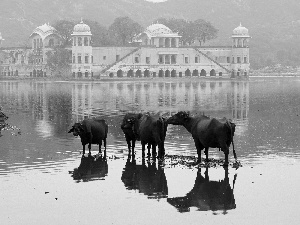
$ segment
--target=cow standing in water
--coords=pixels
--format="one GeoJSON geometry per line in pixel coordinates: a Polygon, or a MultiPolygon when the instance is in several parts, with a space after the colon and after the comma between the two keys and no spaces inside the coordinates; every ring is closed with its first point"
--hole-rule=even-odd
{"type": "MultiPolygon", "coordinates": [[[[231,142],[233,145],[233,138],[235,130],[235,124],[226,119],[227,118],[219,119],[212,118],[202,115],[190,116],[188,112],[181,111],[171,117],[167,121],[167,123],[175,125],[182,125],[191,133],[194,140],[197,151],[198,157],[198,162],[201,163],[201,152],[205,147],[206,160],[208,160],[208,151],[209,147],[221,149],[225,155],[225,161],[224,165],[227,166],[228,164],[228,159],[229,149],[231,142]]],[[[233,152],[235,159],[237,159],[235,151],[233,146],[233,152]]]]}
{"type": "Polygon", "coordinates": [[[152,145],[152,156],[155,157],[156,153],[156,146],[158,146],[158,158],[163,158],[165,153],[164,144],[167,128],[167,124],[164,118],[158,115],[159,114],[154,115],[147,113],[146,113],[135,123],[137,123],[136,127],[138,128],[137,132],[142,144],[142,153],[144,157],[145,147],[145,145],[148,144],[148,157],[150,154],[150,150],[152,145]]]}
{"type": "Polygon", "coordinates": [[[125,137],[128,147],[129,154],[131,151],[133,155],[134,153],[135,144],[136,140],[140,140],[139,139],[137,131],[137,127],[135,125],[139,119],[144,115],[140,113],[127,113],[124,117],[121,126],[121,128],[125,136],[125,137]]]}
{"type": "Polygon", "coordinates": [[[101,153],[101,148],[102,142],[103,140],[105,150],[104,153],[104,158],[106,155],[106,141],[108,130],[108,126],[105,120],[100,118],[95,118],[91,119],[86,119],[84,120],[80,123],[75,123],[69,131],[68,133],[73,133],[74,136],[80,136],[83,147],[83,156],[85,153],[85,145],[88,144],[89,154],[91,154],[91,144],[98,144],[99,146],[99,153],[101,153]]]}

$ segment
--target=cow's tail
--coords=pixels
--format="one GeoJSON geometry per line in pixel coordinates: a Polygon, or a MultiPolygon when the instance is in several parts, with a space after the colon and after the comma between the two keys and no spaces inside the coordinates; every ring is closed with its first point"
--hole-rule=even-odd
{"type": "Polygon", "coordinates": [[[166,133],[166,128],[167,130],[165,119],[161,117],[157,120],[157,127],[159,130],[159,140],[160,138],[159,143],[160,141],[159,145],[160,157],[163,157],[165,153],[164,144],[166,133]]]}
{"type": "Polygon", "coordinates": [[[108,131],[108,123],[107,125],[106,121],[104,121],[105,131],[105,136],[104,134],[106,140],[107,137],[108,131]]]}
{"type": "Polygon", "coordinates": [[[234,158],[237,159],[236,153],[235,151],[233,139],[234,133],[232,126],[230,122],[231,121],[226,120],[225,126],[227,127],[228,133],[228,137],[229,141],[228,142],[228,147],[232,142],[233,150],[234,158]]]}

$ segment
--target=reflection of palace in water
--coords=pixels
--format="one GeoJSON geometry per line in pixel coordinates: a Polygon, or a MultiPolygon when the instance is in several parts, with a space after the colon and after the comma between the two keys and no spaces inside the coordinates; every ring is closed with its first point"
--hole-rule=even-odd
{"type": "Polygon", "coordinates": [[[60,88],[61,85],[54,85],[50,83],[42,82],[11,82],[9,81],[0,83],[0,105],[12,105],[22,112],[30,114],[35,122],[35,130],[43,137],[49,137],[56,134],[57,135],[65,131],[70,123],[71,117],[71,96],[70,91],[66,92],[66,87],[60,88]]]}
{"type": "MultiPolygon", "coordinates": [[[[239,122],[246,128],[248,123],[249,101],[249,85],[248,81],[244,81],[194,80],[189,80],[174,82],[128,82],[76,83],[69,84],[63,83],[33,82],[15,82],[9,81],[0,83],[0,104],[5,107],[11,105],[23,112],[32,115],[32,118],[35,122],[35,128],[42,137],[49,137],[53,135],[59,135],[67,130],[72,121],[79,121],[86,117],[103,116],[107,117],[120,116],[129,111],[138,112],[144,112],[146,111],[168,115],[181,110],[188,111],[192,113],[204,113],[212,116],[221,117],[225,116],[239,122]]],[[[117,123],[114,119],[109,123],[117,123]]]]}
{"type": "Polygon", "coordinates": [[[162,82],[139,82],[134,83],[130,82],[86,83],[74,83],[72,89],[72,105],[73,115],[75,120],[81,120],[82,118],[106,114],[119,114],[123,112],[132,111],[138,112],[143,111],[147,111],[155,113],[159,113],[170,114],[181,110],[190,111],[193,113],[200,112],[212,114],[219,112],[223,115],[234,120],[246,121],[248,117],[249,105],[249,83],[246,81],[219,81],[207,80],[208,81],[162,82]]]}

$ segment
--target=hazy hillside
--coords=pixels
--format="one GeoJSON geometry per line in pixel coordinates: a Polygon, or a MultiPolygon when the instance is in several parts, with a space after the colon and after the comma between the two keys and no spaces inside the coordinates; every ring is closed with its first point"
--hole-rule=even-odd
{"type": "Polygon", "coordinates": [[[219,31],[219,38],[211,44],[222,44],[226,45],[230,44],[230,38],[232,30],[241,22],[243,26],[247,27],[252,37],[251,43],[252,51],[254,55],[261,53],[274,55],[273,44],[276,48],[283,43],[283,46],[296,45],[300,47],[300,0],[294,0],[199,0],[171,0],[161,3],[153,3],[141,0],[52,0],[0,0],[0,31],[5,40],[2,46],[20,46],[25,45],[29,36],[34,28],[47,22],[53,23],[55,20],[64,19],[76,20],[80,21],[81,17],[88,19],[95,20],[104,25],[108,26],[113,22],[114,18],[121,16],[128,16],[138,22],[145,27],[159,17],[176,17],[194,20],[201,18],[210,21],[219,31]]]}

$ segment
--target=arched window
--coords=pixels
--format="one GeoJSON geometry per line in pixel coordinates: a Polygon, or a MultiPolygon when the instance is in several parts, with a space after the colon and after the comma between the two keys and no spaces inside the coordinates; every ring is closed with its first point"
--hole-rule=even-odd
{"type": "Polygon", "coordinates": [[[88,37],[84,37],[84,46],[88,46],[88,37]]]}
{"type": "Polygon", "coordinates": [[[159,38],[159,47],[164,47],[164,42],[163,38],[159,38]]]}
{"type": "Polygon", "coordinates": [[[52,39],[49,39],[49,47],[53,47],[54,45],[54,39],[50,38],[52,39]]]}
{"type": "Polygon", "coordinates": [[[176,44],[176,40],[177,39],[173,38],[171,40],[171,47],[177,47],[176,44]]]}
{"type": "Polygon", "coordinates": [[[82,46],[82,37],[78,37],[78,46],[82,46]]]}

